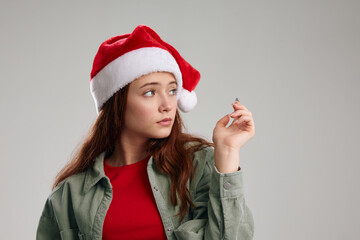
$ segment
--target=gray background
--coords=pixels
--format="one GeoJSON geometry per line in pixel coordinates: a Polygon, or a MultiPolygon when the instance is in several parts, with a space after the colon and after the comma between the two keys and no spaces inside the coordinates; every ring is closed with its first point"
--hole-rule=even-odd
{"type": "Polygon", "coordinates": [[[1,112],[0,137],[1,166],[0,171],[0,229],[0,239],[34,239],[39,218],[55,175],[62,168],[97,116],[89,88],[90,73],[93,59],[100,44],[109,37],[132,31],[139,24],[149,25],[166,41],[172,44],[203,75],[196,90],[199,100],[197,107],[190,113],[182,114],[189,131],[211,140],[213,128],[218,119],[232,111],[231,104],[236,96],[253,114],[257,134],[240,150],[240,164],[244,172],[246,201],[253,213],[255,224],[255,239],[285,240],[324,239],[360,239],[359,132],[360,29],[360,1],[279,0],[269,1],[205,1],[21,1],[0,1],[0,66],[1,70],[0,105],[1,112]]]}

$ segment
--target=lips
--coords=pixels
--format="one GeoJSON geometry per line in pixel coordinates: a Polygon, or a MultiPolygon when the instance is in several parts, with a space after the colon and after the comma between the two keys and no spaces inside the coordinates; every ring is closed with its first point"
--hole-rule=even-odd
{"type": "Polygon", "coordinates": [[[166,127],[170,127],[172,123],[172,122],[171,118],[164,118],[164,119],[158,122],[157,123],[161,126],[166,127]]]}
{"type": "Polygon", "coordinates": [[[165,118],[162,120],[157,122],[159,123],[162,122],[167,122],[171,121],[171,118],[165,118]]]}

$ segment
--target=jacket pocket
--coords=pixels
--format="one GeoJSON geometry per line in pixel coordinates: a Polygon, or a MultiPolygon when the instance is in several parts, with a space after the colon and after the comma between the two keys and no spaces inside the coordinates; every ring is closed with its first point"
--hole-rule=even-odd
{"type": "Polygon", "coordinates": [[[79,229],[75,228],[77,229],[67,229],[60,232],[61,238],[61,240],[86,240],[86,235],[80,232],[79,229]]]}

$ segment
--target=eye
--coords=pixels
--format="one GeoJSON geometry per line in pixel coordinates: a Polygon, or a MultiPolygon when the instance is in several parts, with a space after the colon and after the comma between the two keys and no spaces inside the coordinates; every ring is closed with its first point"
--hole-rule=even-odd
{"type": "Polygon", "coordinates": [[[177,88],[176,88],[169,91],[173,92],[173,95],[176,95],[177,91],[177,88]]]}
{"type": "Polygon", "coordinates": [[[154,93],[154,90],[151,90],[144,93],[145,96],[153,96],[148,94],[149,93],[154,93]]]}

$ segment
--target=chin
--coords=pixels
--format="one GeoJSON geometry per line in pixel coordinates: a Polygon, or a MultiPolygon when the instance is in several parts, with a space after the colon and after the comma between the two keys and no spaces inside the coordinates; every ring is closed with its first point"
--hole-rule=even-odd
{"type": "Polygon", "coordinates": [[[162,133],[152,135],[151,138],[156,139],[161,139],[166,138],[170,136],[171,131],[167,132],[169,133],[165,133],[161,134],[162,133]]]}
{"type": "Polygon", "coordinates": [[[156,139],[161,139],[166,138],[170,136],[170,134],[165,134],[167,135],[159,135],[152,137],[156,139]]]}

